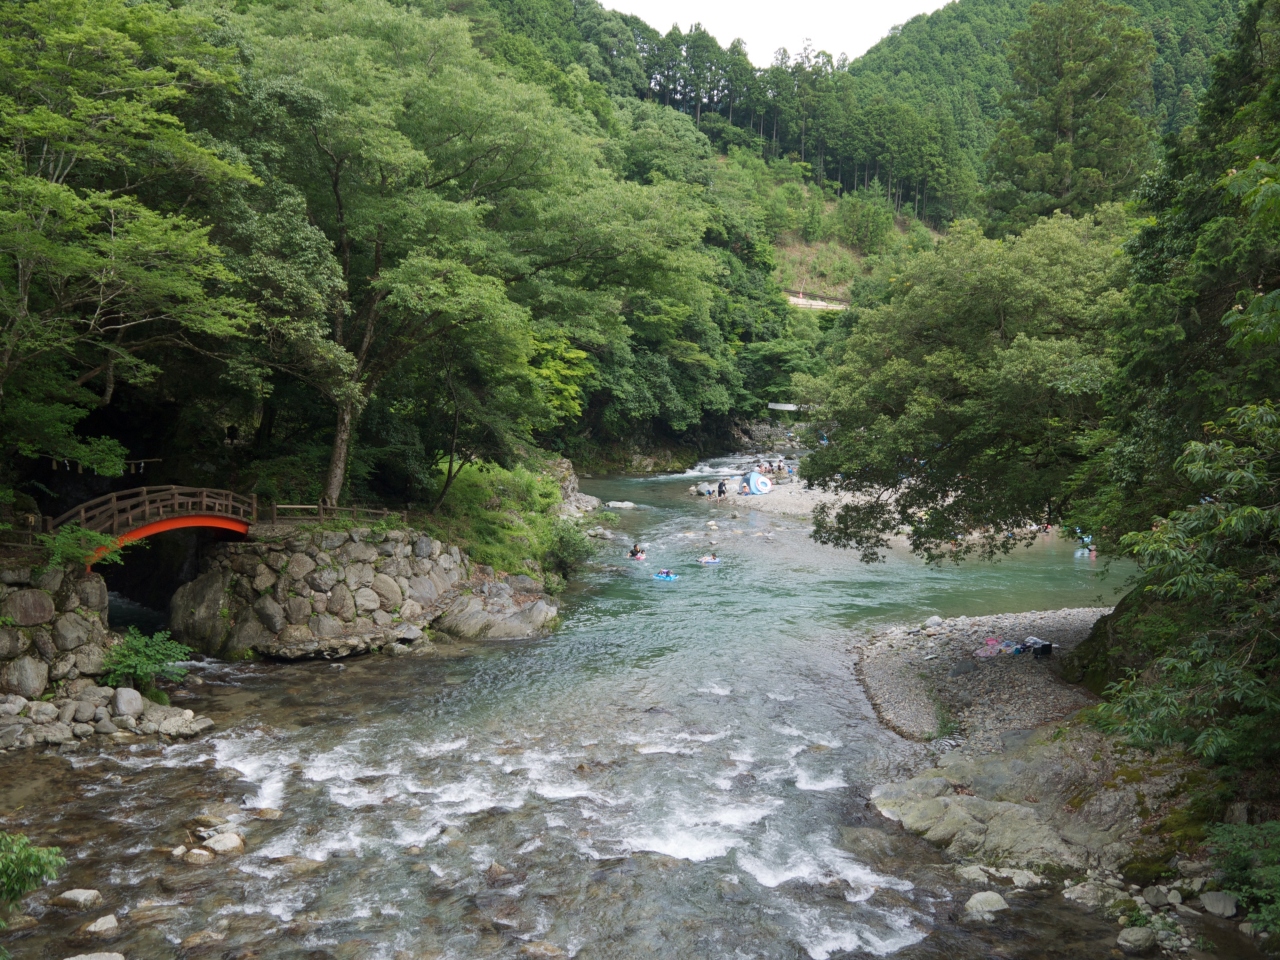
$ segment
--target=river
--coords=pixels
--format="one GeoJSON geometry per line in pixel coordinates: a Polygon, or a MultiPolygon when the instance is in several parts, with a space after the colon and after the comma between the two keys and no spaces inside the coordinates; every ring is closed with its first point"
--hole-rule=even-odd
{"type": "Polygon", "coordinates": [[[194,742],[73,757],[9,754],[0,791],[7,827],[62,846],[70,862],[60,885],[99,888],[106,902],[90,916],[47,915],[23,940],[3,940],[17,956],[57,960],[89,949],[73,935],[76,925],[110,910],[129,911],[112,946],[131,960],[177,957],[177,941],[206,929],[212,957],[363,958],[554,956],[551,944],[582,958],[832,958],[891,954],[903,957],[1097,957],[1114,945],[1115,928],[1087,917],[1048,892],[1017,896],[1014,909],[989,927],[958,922],[954,873],[925,842],[885,828],[863,799],[872,785],[904,772],[923,749],[880,727],[858,686],[849,649],[854,631],[890,621],[1111,603],[1124,577],[1096,578],[1097,563],[1050,538],[1004,562],[932,569],[903,554],[866,567],[851,554],[812,544],[803,521],[744,510],[738,520],[687,495],[688,477],[583,481],[585,492],[640,505],[620,514],[619,537],[566,596],[560,631],[534,643],[450,647],[448,656],[283,665],[198,664],[201,686],[183,704],[218,720],[215,734],[194,742]],[[200,868],[173,861],[164,851],[189,839],[187,822],[202,811],[243,819],[259,807],[283,811],[278,820],[246,818],[247,855],[200,868]],[[647,563],[624,559],[631,540],[648,544],[647,563]],[[712,537],[722,564],[697,566],[712,537]],[[679,572],[674,583],[653,580],[659,566],[679,572]]]}

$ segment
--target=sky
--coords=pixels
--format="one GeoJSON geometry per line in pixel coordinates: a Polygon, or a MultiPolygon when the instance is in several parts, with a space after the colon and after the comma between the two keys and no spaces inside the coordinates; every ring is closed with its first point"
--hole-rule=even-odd
{"type": "Polygon", "coordinates": [[[676,22],[684,31],[697,21],[725,47],[738,36],[745,41],[750,59],[757,66],[768,66],[777,48],[785,46],[794,56],[809,39],[815,49],[828,51],[834,58],[845,52],[851,59],[862,54],[895,27],[921,13],[932,12],[944,5],[944,0],[782,0],[609,0],[602,0],[603,6],[639,16],[663,34],[676,22]]]}

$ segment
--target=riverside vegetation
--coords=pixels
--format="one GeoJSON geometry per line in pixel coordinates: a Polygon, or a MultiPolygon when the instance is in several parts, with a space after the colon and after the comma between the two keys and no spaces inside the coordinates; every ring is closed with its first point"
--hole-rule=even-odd
{"type": "MultiPolygon", "coordinates": [[[[839,498],[814,513],[814,537],[876,559],[896,534],[930,562],[1001,557],[1052,527],[1140,565],[1132,591],[1077,647],[1064,670],[1103,698],[1090,722],[1138,750],[1185,751],[1207,770],[1171,843],[1187,856],[1216,855],[1258,929],[1277,928],[1274,857],[1280,693],[1277,355],[1280,350],[1280,2],[1152,0],[1135,9],[1094,0],[1035,3],[965,0],[911,21],[854,62],[807,48],[761,69],[696,26],[666,33],[595,4],[529,0],[128,3],[121,0],[21,0],[0,11],[0,445],[0,500],[6,524],[146,480],[232,488],[274,503],[376,502],[408,510],[401,544],[444,541],[468,552],[483,586],[531,576],[546,591],[586,555],[582,530],[560,514],[570,457],[587,468],[662,469],[732,444],[741,425],[776,400],[814,405],[804,479],[839,498]],[[849,299],[844,311],[789,310],[784,284],[849,299]]],[[[42,608],[63,586],[40,587],[31,573],[5,581],[42,619],[2,626],[25,685],[81,681],[106,664],[99,606],[42,608]]],[[[280,633],[327,616],[333,588],[279,597],[280,633]]],[[[392,630],[403,607],[369,583],[370,624],[392,630]]],[[[62,570],[82,533],[43,544],[50,571],[62,570]]],[[[354,615],[323,628],[364,638],[354,615]]],[[[1143,881],[1177,873],[1171,858],[1143,881]]]]}

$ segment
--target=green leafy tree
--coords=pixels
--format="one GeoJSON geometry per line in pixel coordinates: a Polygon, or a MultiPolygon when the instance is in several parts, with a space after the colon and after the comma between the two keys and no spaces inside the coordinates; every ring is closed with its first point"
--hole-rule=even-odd
{"type": "Polygon", "coordinates": [[[306,197],[308,212],[331,241],[344,288],[330,315],[331,339],[352,357],[348,377],[325,386],[338,414],[323,496],[335,503],[342,495],[355,427],[362,409],[386,377],[424,340],[448,336],[452,330],[483,318],[516,316],[521,310],[507,299],[504,281],[495,275],[483,220],[486,207],[506,193],[535,186],[564,158],[554,139],[551,106],[540,92],[493,75],[475,52],[460,22],[429,19],[373,1],[359,8],[339,3],[263,13],[254,20],[257,56],[250,75],[268,85],[289,80],[307,93],[282,110],[277,173],[296,185],[306,197]]]}
{"type": "Polygon", "coordinates": [[[1006,551],[1028,535],[1034,524],[1060,519],[1064,485],[1085,458],[1076,435],[1100,417],[1098,402],[1111,370],[1105,350],[1105,332],[1124,302],[1115,253],[1130,231],[1121,211],[1112,206],[1085,220],[1059,216],[1037,222],[1018,239],[987,240],[974,222],[958,224],[935,249],[912,258],[887,280],[887,302],[856,308],[847,337],[833,347],[830,370],[809,388],[822,407],[830,443],[806,458],[801,475],[825,489],[852,496],[837,508],[816,511],[814,537],[821,542],[860,548],[865,560],[877,559],[895,531],[906,530],[912,549],[931,559],[1006,551]]]}
{"type": "Polygon", "coordinates": [[[0,14],[0,376],[0,422],[10,454],[72,458],[102,474],[120,473],[124,449],[110,438],[82,439],[73,429],[89,409],[110,401],[118,381],[145,381],[156,372],[144,354],[159,347],[178,348],[194,336],[231,337],[242,329],[243,304],[218,292],[229,276],[205,228],[156,195],[156,187],[177,178],[191,188],[248,176],[184,130],[172,111],[194,87],[226,85],[231,78],[226,55],[202,39],[209,22],[153,4],[75,0],[33,0],[5,5],[0,14]]]}
{"type": "Polygon", "coordinates": [[[1272,626],[1280,612],[1280,511],[1280,414],[1270,402],[1232,411],[1222,425],[1207,424],[1210,440],[1190,443],[1177,465],[1194,487],[1207,491],[1201,501],[1155,522],[1151,530],[1130,533],[1122,541],[1143,567],[1141,590],[1152,599],[1176,606],[1179,628],[1176,641],[1154,652],[1156,661],[1143,676],[1135,674],[1112,687],[1103,713],[1135,740],[1144,743],[1186,742],[1200,756],[1215,758],[1250,743],[1280,720],[1280,638],[1272,626]]]}
{"type": "Polygon", "coordinates": [[[1126,197],[1153,163],[1150,66],[1156,52],[1150,34],[1137,23],[1134,10],[1096,0],[1060,0],[1053,4],[1033,3],[1027,27],[1009,38],[1009,58],[1015,87],[1003,98],[1008,117],[1001,124],[987,157],[992,174],[987,196],[996,230],[1019,228],[1055,210],[1079,216],[1101,203],[1126,197]]]}

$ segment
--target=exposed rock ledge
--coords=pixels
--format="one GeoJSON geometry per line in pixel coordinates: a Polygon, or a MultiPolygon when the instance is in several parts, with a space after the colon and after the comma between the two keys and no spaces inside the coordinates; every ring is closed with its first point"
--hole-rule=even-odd
{"type": "Polygon", "coordinates": [[[908,781],[874,787],[870,798],[879,811],[958,858],[1027,869],[1061,868],[1116,870],[1131,859],[1142,826],[1161,799],[1175,793],[1183,770],[1180,764],[1125,751],[1117,755],[1113,744],[1096,732],[1077,724],[1006,734],[1005,753],[969,758],[954,750],[908,781]]]}
{"type": "Polygon", "coordinates": [[[171,601],[170,622],[175,638],[210,656],[235,659],[254,654],[283,659],[342,657],[388,646],[392,653],[429,649],[428,626],[465,639],[517,639],[537,636],[557,613],[554,601],[544,595],[542,585],[528,576],[496,576],[492,569],[471,563],[461,551],[411,529],[376,531],[365,528],[315,530],[259,525],[250,530],[251,542],[214,544],[204,556],[201,575],[178,590],[171,601]]]}

